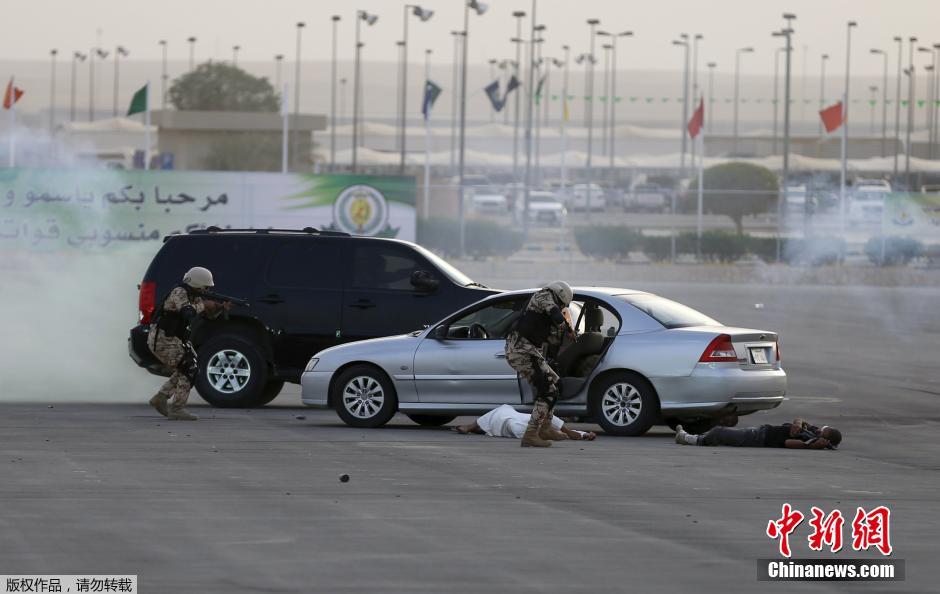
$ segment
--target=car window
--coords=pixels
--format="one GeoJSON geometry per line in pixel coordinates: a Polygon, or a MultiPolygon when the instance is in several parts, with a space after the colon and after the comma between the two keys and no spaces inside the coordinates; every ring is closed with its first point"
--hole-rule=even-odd
{"type": "Polygon", "coordinates": [[[173,248],[164,264],[167,269],[171,270],[172,282],[177,282],[190,267],[199,266],[207,268],[212,272],[217,291],[239,297],[249,296],[254,293],[254,285],[266,252],[255,238],[215,236],[183,236],[170,242],[173,248]]]}
{"type": "Polygon", "coordinates": [[[513,324],[522,311],[528,301],[528,297],[524,297],[513,300],[506,300],[493,303],[465,314],[450,324],[448,330],[448,337],[456,339],[477,339],[504,340],[513,324]]]}
{"type": "Polygon", "coordinates": [[[719,322],[700,312],[682,304],[655,295],[643,294],[617,295],[617,298],[627,302],[648,315],[668,329],[697,326],[708,326],[721,325],[719,322]]]}
{"type": "Polygon", "coordinates": [[[411,281],[412,274],[417,270],[424,270],[433,273],[433,269],[415,254],[388,243],[376,244],[357,245],[353,251],[351,279],[351,287],[355,289],[380,289],[410,291],[414,290],[411,281]]]}
{"type": "MultiPolygon", "coordinates": [[[[571,312],[572,320],[577,325],[577,333],[580,335],[588,331],[595,332],[599,332],[604,336],[614,336],[619,332],[620,326],[620,320],[612,310],[606,306],[593,300],[587,301],[574,300],[568,307],[571,312]],[[599,326],[593,325],[589,328],[587,324],[588,320],[588,312],[592,310],[596,310],[600,312],[602,321],[599,326]]],[[[593,322],[599,321],[595,319],[589,320],[593,322]]]]}
{"type": "Polygon", "coordinates": [[[267,279],[270,286],[322,289],[341,289],[343,268],[341,257],[337,243],[330,241],[295,239],[283,242],[275,248],[268,268],[267,279]]]}

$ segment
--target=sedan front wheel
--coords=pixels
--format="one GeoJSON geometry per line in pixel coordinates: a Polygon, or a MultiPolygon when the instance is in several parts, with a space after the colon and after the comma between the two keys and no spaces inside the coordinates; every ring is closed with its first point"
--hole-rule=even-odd
{"type": "Polygon", "coordinates": [[[397,397],[393,385],[384,372],[372,365],[354,365],[342,373],[336,380],[333,386],[332,402],[340,418],[348,425],[361,428],[375,428],[386,424],[397,411],[397,397]]]}

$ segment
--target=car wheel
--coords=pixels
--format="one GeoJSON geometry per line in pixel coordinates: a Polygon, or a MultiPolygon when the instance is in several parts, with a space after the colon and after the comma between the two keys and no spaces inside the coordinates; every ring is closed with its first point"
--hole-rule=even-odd
{"type": "Polygon", "coordinates": [[[636,373],[628,372],[619,372],[607,376],[592,385],[589,400],[591,411],[595,420],[607,434],[626,436],[637,436],[647,432],[659,416],[659,403],[652,387],[646,379],[636,373]]]}
{"type": "Polygon", "coordinates": [[[425,414],[407,414],[406,416],[418,425],[429,427],[438,427],[447,424],[454,420],[457,416],[448,416],[425,414]]]}
{"type": "Polygon", "coordinates": [[[263,396],[268,376],[268,366],[259,349],[247,338],[237,335],[220,335],[210,339],[201,345],[198,352],[198,373],[195,384],[197,390],[204,400],[214,406],[224,408],[234,408],[256,406],[263,396]]]}
{"type": "Polygon", "coordinates": [[[264,406],[272,401],[280,394],[285,382],[282,380],[269,380],[263,390],[261,396],[253,405],[259,407],[264,406]]]}
{"type": "Polygon", "coordinates": [[[382,426],[390,420],[397,410],[397,397],[393,386],[384,372],[371,365],[356,365],[344,371],[334,383],[332,400],[339,417],[348,425],[361,428],[374,428],[382,426]]]}

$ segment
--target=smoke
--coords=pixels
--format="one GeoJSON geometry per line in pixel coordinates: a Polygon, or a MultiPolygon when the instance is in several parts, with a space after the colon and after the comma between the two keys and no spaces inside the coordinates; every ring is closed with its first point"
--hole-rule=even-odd
{"type": "MultiPolygon", "coordinates": [[[[138,368],[127,355],[127,332],[137,322],[137,286],[158,244],[151,242],[103,249],[53,245],[50,236],[78,228],[69,215],[53,217],[37,203],[30,209],[16,209],[12,200],[0,201],[0,334],[0,401],[70,402],[75,401],[143,401],[155,391],[161,380],[138,368]]],[[[81,147],[66,148],[35,130],[19,129],[17,137],[17,156],[21,162],[43,163],[50,150],[57,150],[56,159],[65,166],[56,171],[56,186],[69,188],[100,187],[103,180],[119,188],[122,182],[117,174],[80,159],[81,147]]],[[[106,226],[107,212],[89,209],[82,213],[80,224],[106,226]]],[[[9,183],[17,178],[9,171],[0,173],[4,196],[9,196],[9,183]]]]}

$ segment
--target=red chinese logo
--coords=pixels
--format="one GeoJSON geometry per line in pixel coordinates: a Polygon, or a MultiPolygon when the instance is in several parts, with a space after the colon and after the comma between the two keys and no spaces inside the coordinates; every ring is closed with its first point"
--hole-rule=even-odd
{"type": "Polygon", "coordinates": [[[860,551],[875,547],[884,555],[890,555],[892,551],[890,540],[890,510],[884,506],[880,506],[867,513],[859,506],[852,524],[853,536],[853,549],[860,551]]]}
{"type": "Polygon", "coordinates": [[[769,521],[766,531],[767,536],[773,539],[779,539],[779,550],[781,555],[789,558],[791,554],[789,543],[789,536],[804,519],[804,515],[797,510],[792,510],[790,504],[786,503],[782,505],[782,517],[778,520],[769,521]]]}
{"type": "Polygon", "coordinates": [[[814,506],[810,509],[813,517],[809,522],[814,531],[808,538],[809,548],[815,551],[821,551],[824,544],[828,545],[831,551],[835,553],[842,549],[843,544],[842,531],[844,523],[844,518],[840,510],[835,510],[827,516],[823,511],[814,506]]]}

